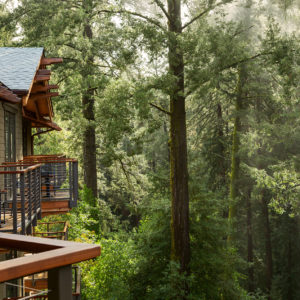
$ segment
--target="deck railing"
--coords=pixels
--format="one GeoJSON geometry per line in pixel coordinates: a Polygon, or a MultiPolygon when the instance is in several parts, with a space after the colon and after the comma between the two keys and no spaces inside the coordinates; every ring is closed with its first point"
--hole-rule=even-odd
{"type": "Polygon", "coordinates": [[[63,155],[34,155],[32,156],[25,156],[23,160],[20,160],[16,163],[5,163],[5,165],[13,165],[15,164],[31,166],[32,165],[41,164],[41,201],[69,201],[69,208],[77,207],[78,193],[78,161],[75,159],[67,158],[63,155]]]}
{"type": "Polygon", "coordinates": [[[32,156],[27,156],[20,162],[27,164],[42,164],[41,173],[41,192],[42,200],[48,201],[67,200],[69,201],[69,207],[72,208],[77,206],[78,194],[78,164],[77,160],[66,157],[62,155],[34,155],[32,156]]]}
{"type": "Polygon", "coordinates": [[[48,300],[74,300],[73,295],[72,264],[76,264],[82,261],[95,258],[100,255],[100,247],[97,245],[78,243],[52,239],[42,238],[12,234],[6,234],[0,233],[0,245],[7,249],[11,249],[35,254],[17,258],[6,261],[0,262],[0,283],[6,283],[11,280],[20,278],[42,272],[48,271],[48,300]]]}
{"type": "Polygon", "coordinates": [[[17,163],[9,163],[11,164],[0,165],[0,224],[1,232],[11,232],[16,233],[20,231],[22,234],[31,233],[32,226],[37,225],[37,220],[41,218],[41,199],[40,195],[41,177],[41,164],[29,165],[17,163]]]}
{"type": "Polygon", "coordinates": [[[33,236],[47,238],[51,238],[64,240],[68,240],[68,229],[69,225],[68,221],[59,221],[57,222],[39,222],[37,226],[41,226],[38,231],[34,226],[33,231],[33,236]]]}

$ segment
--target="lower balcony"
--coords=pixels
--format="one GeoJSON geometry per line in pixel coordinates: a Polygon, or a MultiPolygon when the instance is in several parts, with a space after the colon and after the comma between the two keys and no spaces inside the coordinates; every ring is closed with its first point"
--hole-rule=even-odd
{"type": "Polygon", "coordinates": [[[35,165],[36,164],[41,164],[41,200],[42,216],[66,213],[72,208],[77,206],[78,194],[78,164],[77,160],[71,158],[67,158],[63,155],[34,155],[32,156],[27,156],[19,163],[35,165]]]}
{"type": "MultiPolygon", "coordinates": [[[[0,233],[0,245],[5,248],[23,253],[31,253],[35,255],[28,255],[0,262],[0,285],[13,285],[10,280],[17,280],[15,286],[18,289],[17,296],[11,296],[7,299],[38,299],[61,300],[74,300],[80,297],[78,290],[79,280],[75,281],[71,278],[76,274],[76,268],[71,266],[87,259],[92,259],[100,255],[100,247],[96,245],[78,243],[52,239],[0,233]],[[40,278],[38,274],[32,280],[32,275],[43,273],[45,276],[40,278]],[[39,287],[37,281],[41,279],[39,287]]],[[[5,299],[8,295],[1,294],[1,288],[0,293],[1,299],[5,299]]]]}
{"type": "Polygon", "coordinates": [[[37,220],[41,218],[41,166],[40,164],[33,165],[29,165],[17,163],[12,163],[8,165],[0,165],[0,232],[8,232],[26,234],[31,234],[32,227],[37,225],[37,220]]]}
{"type": "MultiPolygon", "coordinates": [[[[72,208],[77,206],[78,194],[78,164],[77,160],[66,157],[62,155],[35,155],[33,156],[26,156],[24,159],[17,162],[8,162],[4,163],[3,168],[7,167],[7,168],[19,166],[26,167],[37,165],[41,165],[40,170],[40,187],[41,215],[42,217],[54,214],[63,214],[68,212],[72,208]]],[[[5,195],[3,195],[4,199],[5,195]]]]}

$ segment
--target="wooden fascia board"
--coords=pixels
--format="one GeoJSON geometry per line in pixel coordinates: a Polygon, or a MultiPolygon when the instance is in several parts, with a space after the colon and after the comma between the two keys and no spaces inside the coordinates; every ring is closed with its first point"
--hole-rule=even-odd
{"type": "Polygon", "coordinates": [[[18,258],[0,262],[0,282],[3,282],[33,274],[46,271],[50,269],[62,267],[97,257],[101,252],[100,245],[84,244],[66,241],[18,235],[12,234],[0,233],[0,244],[2,248],[14,249],[27,252],[38,253],[33,255],[18,258]]]}
{"type": "Polygon", "coordinates": [[[0,83],[0,100],[6,101],[15,104],[15,103],[19,103],[21,102],[21,98],[19,98],[17,94],[4,85],[0,83]]]}
{"type": "Polygon", "coordinates": [[[36,69],[35,75],[31,83],[30,87],[26,96],[26,97],[23,98],[23,106],[26,106],[30,95],[31,94],[31,90],[35,81],[36,75],[37,72],[40,67],[42,58],[44,57],[44,50],[41,56],[40,61],[36,69]]]}

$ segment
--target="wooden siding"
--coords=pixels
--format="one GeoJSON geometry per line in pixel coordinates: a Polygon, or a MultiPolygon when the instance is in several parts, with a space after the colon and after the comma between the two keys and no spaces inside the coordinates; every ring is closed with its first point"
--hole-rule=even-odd
{"type": "Polygon", "coordinates": [[[8,104],[2,105],[3,102],[0,102],[0,163],[4,162],[5,160],[5,146],[4,125],[4,111],[5,107],[9,107],[16,111],[16,159],[20,161],[23,157],[23,152],[22,125],[22,116],[21,105],[12,105],[8,104]]]}

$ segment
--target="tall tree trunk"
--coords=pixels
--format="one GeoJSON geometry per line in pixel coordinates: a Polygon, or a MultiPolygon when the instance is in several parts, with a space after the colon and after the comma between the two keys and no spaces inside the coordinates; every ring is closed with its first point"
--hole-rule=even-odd
{"type": "MultiPolygon", "coordinates": [[[[264,189],[262,192],[262,213],[264,225],[265,242],[265,246],[266,256],[265,254],[266,260],[266,286],[267,290],[269,293],[271,292],[272,284],[273,266],[272,253],[271,232],[269,220],[268,200],[268,196],[266,191],[264,189]]],[[[269,296],[268,300],[271,300],[271,296],[269,296]]]]}
{"type": "Polygon", "coordinates": [[[235,226],[234,222],[236,217],[237,205],[237,199],[239,192],[240,163],[240,157],[239,153],[240,147],[241,122],[240,116],[242,109],[243,98],[244,74],[244,70],[243,66],[239,66],[238,75],[238,81],[236,90],[235,107],[235,113],[234,126],[232,148],[231,173],[230,180],[230,198],[228,218],[231,225],[232,232],[228,235],[228,244],[232,243],[233,237],[233,233],[235,230],[235,226]]]}
{"type": "Polygon", "coordinates": [[[253,256],[253,245],[252,224],[252,217],[251,196],[251,190],[249,187],[248,194],[246,197],[247,207],[247,241],[248,259],[247,257],[248,265],[248,291],[250,292],[254,292],[254,277],[253,256]]]}
{"type": "Polygon", "coordinates": [[[293,290],[294,286],[293,277],[293,263],[295,266],[295,262],[293,258],[293,248],[294,244],[293,241],[297,235],[298,237],[296,228],[298,228],[295,223],[295,219],[290,217],[291,209],[291,208],[290,204],[285,214],[285,219],[287,226],[287,231],[288,243],[287,248],[288,246],[287,253],[287,286],[287,300],[292,300],[294,299],[293,290]]]}
{"type": "Polygon", "coordinates": [[[227,172],[225,157],[224,135],[223,129],[224,123],[222,109],[221,103],[218,103],[217,108],[217,133],[218,153],[219,157],[218,162],[219,170],[218,174],[219,184],[221,186],[225,186],[226,184],[226,170],[227,172]]]}
{"type": "Polygon", "coordinates": [[[184,68],[183,53],[178,41],[178,36],[182,33],[181,16],[181,0],[168,0],[169,28],[169,53],[168,58],[170,74],[174,76],[175,80],[170,96],[170,166],[171,196],[172,200],[171,207],[171,259],[180,263],[180,268],[181,272],[189,272],[190,252],[189,221],[189,202],[188,179],[187,156],[186,118],[185,107],[184,84],[184,68]]]}
{"type": "MultiPolygon", "coordinates": [[[[87,120],[87,124],[84,130],[83,137],[83,159],[84,181],[85,185],[92,191],[94,197],[97,197],[97,186],[96,147],[95,121],[94,110],[94,93],[88,85],[88,89],[84,92],[82,97],[83,113],[84,118],[87,120]]],[[[84,78],[89,74],[87,74],[91,69],[94,59],[91,55],[86,55],[85,60],[86,63],[85,70],[83,70],[83,78],[84,78]]],[[[87,22],[84,27],[84,31],[83,36],[91,41],[93,37],[92,29],[87,19],[87,22]]],[[[83,7],[87,13],[92,10],[92,0],[85,0],[83,3],[83,7]]]]}

